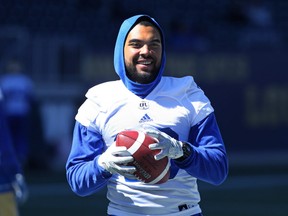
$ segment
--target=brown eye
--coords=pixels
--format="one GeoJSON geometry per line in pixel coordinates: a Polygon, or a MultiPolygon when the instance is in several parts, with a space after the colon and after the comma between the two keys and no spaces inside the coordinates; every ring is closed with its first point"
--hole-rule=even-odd
{"type": "Polygon", "coordinates": [[[159,48],[161,45],[162,44],[155,42],[157,43],[152,43],[150,46],[155,49],[159,48]]]}
{"type": "Polygon", "coordinates": [[[142,45],[140,43],[136,42],[131,42],[133,43],[129,43],[129,47],[130,46],[134,48],[140,48],[142,45]]]}

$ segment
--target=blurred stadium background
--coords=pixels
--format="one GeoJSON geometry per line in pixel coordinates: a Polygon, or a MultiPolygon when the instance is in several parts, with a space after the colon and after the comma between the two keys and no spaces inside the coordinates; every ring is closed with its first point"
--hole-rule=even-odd
{"type": "Polygon", "coordinates": [[[74,117],[87,89],[93,85],[116,78],[113,68],[113,49],[118,30],[123,19],[138,13],[150,14],[161,24],[166,35],[167,53],[168,58],[166,74],[175,76],[192,75],[211,100],[216,112],[226,145],[230,161],[230,176],[223,185],[216,187],[199,182],[202,193],[202,205],[205,215],[218,216],[228,215],[239,216],[271,215],[276,216],[288,215],[288,143],[287,139],[288,123],[288,68],[287,64],[288,44],[288,2],[284,0],[151,0],[145,1],[117,0],[0,0],[0,74],[8,60],[16,58],[22,62],[26,73],[32,78],[35,84],[36,102],[31,117],[33,125],[30,131],[31,151],[29,161],[25,170],[30,192],[29,200],[20,207],[22,216],[48,216],[105,215],[107,203],[104,190],[92,196],[83,198],[73,194],[66,183],[64,169],[65,163],[70,147],[74,117]]]}

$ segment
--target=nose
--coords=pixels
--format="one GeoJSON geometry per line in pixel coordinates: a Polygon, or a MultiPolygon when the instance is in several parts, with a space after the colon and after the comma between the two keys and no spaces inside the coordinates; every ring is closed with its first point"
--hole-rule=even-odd
{"type": "Polygon", "coordinates": [[[149,48],[147,44],[145,44],[141,47],[140,54],[141,55],[147,55],[149,52],[149,48]]]}

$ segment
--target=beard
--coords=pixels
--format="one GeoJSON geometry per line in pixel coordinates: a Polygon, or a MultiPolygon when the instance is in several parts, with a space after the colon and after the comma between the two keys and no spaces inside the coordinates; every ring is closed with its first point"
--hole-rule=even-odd
{"type": "Polygon", "coordinates": [[[138,70],[135,65],[137,64],[126,64],[126,74],[129,79],[137,83],[143,84],[147,84],[153,82],[156,78],[159,72],[160,66],[154,66],[152,70],[146,71],[142,70],[138,70]]]}

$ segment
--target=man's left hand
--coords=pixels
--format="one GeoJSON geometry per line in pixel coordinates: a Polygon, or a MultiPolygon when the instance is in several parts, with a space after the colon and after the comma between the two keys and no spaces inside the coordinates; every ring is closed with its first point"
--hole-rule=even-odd
{"type": "Polygon", "coordinates": [[[155,150],[157,149],[161,150],[160,153],[154,156],[155,160],[159,160],[165,157],[166,156],[172,159],[176,159],[182,157],[183,155],[183,148],[182,150],[183,143],[173,138],[167,134],[163,132],[154,130],[149,130],[145,132],[149,135],[157,139],[160,142],[151,144],[150,143],[149,147],[151,150],[155,150]]]}

